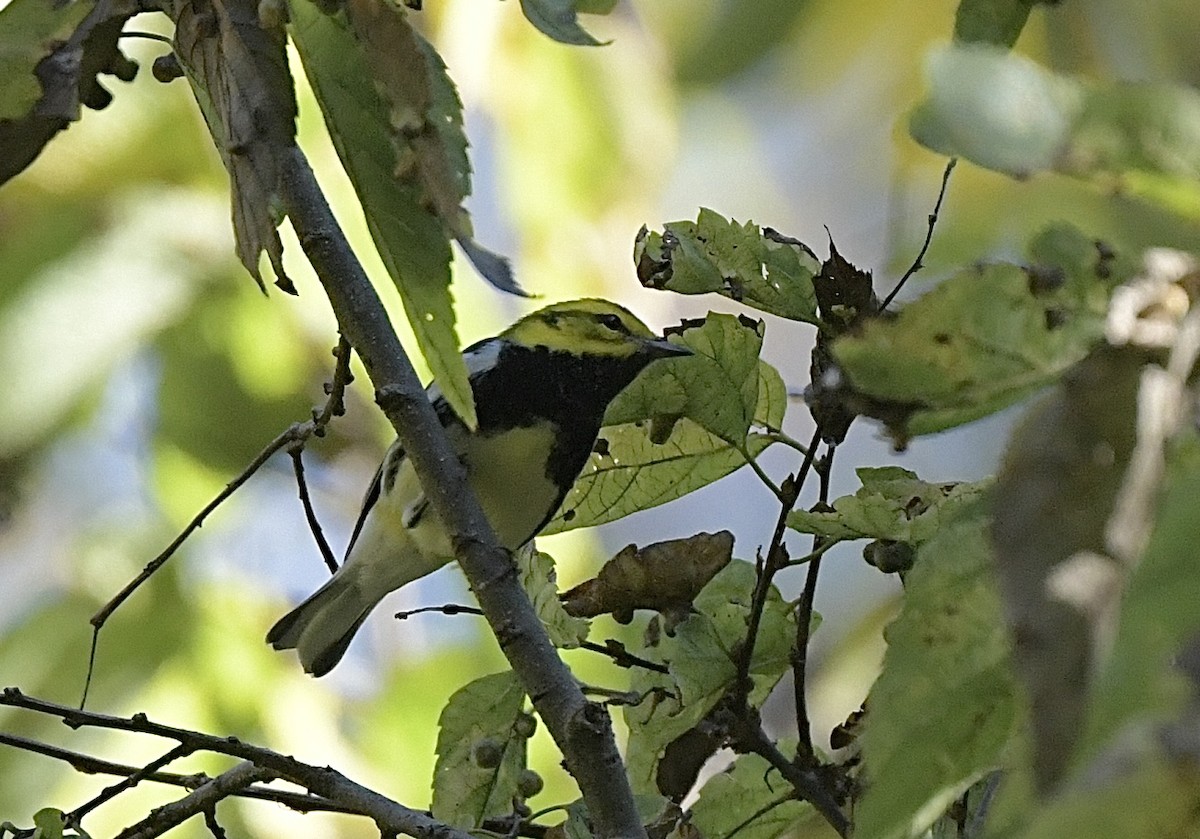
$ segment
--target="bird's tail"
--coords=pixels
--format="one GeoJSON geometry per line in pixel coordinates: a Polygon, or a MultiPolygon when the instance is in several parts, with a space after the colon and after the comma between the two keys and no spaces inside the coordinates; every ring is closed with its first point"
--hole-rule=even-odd
{"type": "Polygon", "coordinates": [[[340,661],[361,624],[381,598],[363,590],[351,574],[338,573],[307,599],[281,618],[270,630],[266,640],[277,650],[296,649],[304,670],[316,677],[325,675],[340,661]]]}

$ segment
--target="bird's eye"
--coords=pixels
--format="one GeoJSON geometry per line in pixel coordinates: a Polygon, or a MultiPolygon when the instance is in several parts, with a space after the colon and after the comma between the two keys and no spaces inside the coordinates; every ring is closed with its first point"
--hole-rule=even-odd
{"type": "Polygon", "coordinates": [[[613,314],[602,314],[597,316],[597,321],[603,326],[615,332],[622,334],[628,334],[628,329],[619,317],[613,314]]]}

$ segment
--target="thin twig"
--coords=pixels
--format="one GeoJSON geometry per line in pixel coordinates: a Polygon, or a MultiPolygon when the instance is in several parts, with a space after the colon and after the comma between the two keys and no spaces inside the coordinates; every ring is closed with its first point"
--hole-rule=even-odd
{"type": "Polygon", "coordinates": [[[273,779],[274,773],[247,760],[214,778],[182,798],[154,809],[143,819],[121,831],[115,839],[154,839],[196,815],[211,813],[219,801],[252,784],[273,779]]]}
{"type": "Polygon", "coordinates": [[[770,490],[781,504],[786,503],[786,499],[781,488],[777,486],[753,456],[742,448],[737,448],[745,461],[755,473],[763,484],[770,490]]]}
{"type": "Polygon", "coordinates": [[[629,653],[622,643],[613,639],[608,639],[604,645],[586,641],[580,643],[580,648],[608,656],[615,664],[626,669],[636,667],[664,674],[670,673],[668,666],[629,653]]]}
{"type": "Polygon", "coordinates": [[[815,430],[797,475],[785,481],[781,489],[784,495],[774,532],[757,579],[750,606],[746,638],[740,649],[732,692],[735,706],[745,707],[751,684],[749,674],[758,632],[773,577],[778,570],[786,565],[787,561],[782,545],[788,515],[795,503],[811,469],[820,439],[820,427],[815,430]]]}
{"type": "MultiPolygon", "coordinates": [[[[293,424],[263,448],[248,466],[205,506],[170,544],[98,611],[90,619],[93,631],[84,688],[80,704],[81,709],[85,707],[94,671],[99,633],[109,618],[128,598],[169,560],[189,537],[204,524],[205,519],[247,482],[275,453],[286,447],[301,447],[313,436],[323,436],[325,429],[333,417],[344,414],[344,391],[353,378],[350,368],[350,343],[341,335],[333,352],[336,362],[332,381],[326,385],[327,398],[321,410],[313,412],[312,418],[307,421],[293,424]]],[[[332,555],[325,543],[323,553],[328,556],[332,555]]],[[[318,537],[320,545],[324,543],[323,537],[318,537]]],[[[319,526],[313,531],[319,533],[319,526]]]]}
{"type": "MultiPolygon", "coordinates": [[[[769,429],[762,435],[773,441],[780,443],[797,451],[802,455],[807,455],[807,448],[801,443],[779,429],[769,429]]],[[[803,393],[801,392],[796,394],[797,398],[803,399],[803,393]]]]}
{"type": "MultiPolygon", "coordinates": [[[[808,652],[815,595],[821,565],[823,538],[815,535],[813,544],[812,559],[809,565],[804,588],[795,610],[797,624],[795,641],[792,652],[792,667],[796,724],[799,741],[797,756],[814,757],[806,693],[808,652]]],[[[830,490],[830,479],[836,444],[828,443],[824,457],[813,466],[819,478],[819,504],[828,506],[830,490]]]]}
{"type": "Polygon", "coordinates": [[[178,745],[166,753],[127,776],[119,782],[107,787],[89,801],[71,811],[64,819],[66,825],[79,826],[83,817],[98,807],[135,786],[150,775],[160,770],[171,763],[192,753],[190,746],[178,745]]]}
{"type": "Polygon", "coordinates": [[[217,819],[216,809],[215,805],[203,812],[205,824],[211,835],[216,839],[228,839],[227,833],[219,823],[217,819]]]}
{"type": "Polygon", "coordinates": [[[85,708],[93,674],[99,633],[108,619],[128,598],[169,560],[192,534],[202,526],[206,518],[253,476],[272,455],[289,444],[307,437],[313,422],[309,422],[292,425],[267,445],[238,476],[228,483],[192,520],[176,538],[157,556],[144,567],[141,572],[94,614],[90,620],[93,630],[92,645],[80,708],[85,708]]]}
{"type": "Polygon", "coordinates": [[[804,767],[784,756],[762,729],[756,714],[746,714],[735,712],[732,731],[737,749],[742,752],[751,752],[763,758],[788,781],[800,797],[812,804],[841,837],[849,835],[849,821],[815,770],[810,767],[804,767]]]}
{"type": "Polygon", "coordinates": [[[335,573],[338,569],[338,563],[324,535],[311,500],[305,476],[302,455],[304,445],[295,443],[288,447],[287,453],[291,458],[299,496],[307,522],[316,542],[323,559],[331,574],[335,573]]]}
{"type": "MultiPolygon", "coordinates": [[[[788,560],[786,567],[795,567],[807,564],[824,556],[829,550],[845,541],[844,539],[836,538],[825,538],[818,540],[814,540],[814,549],[804,556],[788,560]]],[[[795,603],[799,602],[798,598],[795,603]]]]}
{"type": "Polygon", "coordinates": [[[950,158],[944,170],[940,189],[933,211],[927,218],[927,230],[924,242],[913,263],[882,302],[879,311],[884,311],[894,299],[909,279],[924,266],[922,261],[929,248],[938,217],[947,189],[950,176],[957,163],[957,158],[950,158]]]}
{"type": "Polygon", "coordinates": [[[427,613],[436,613],[451,616],[463,614],[482,616],[484,611],[476,607],[457,604],[445,604],[437,606],[427,606],[398,612],[394,614],[396,620],[406,620],[415,615],[427,613]]]}
{"type": "MultiPolygon", "coordinates": [[[[77,771],[86,774],[99,774],[126,777],[142,772],[144,768],[114,762],[26,738],[0,733],[0,745],[5,745],[66,762],[77,771]]],[[[255,786],[236,792],[236,796],[278,803],[302,813],[318,811],[362,814],[345,806],[321,797],[280,789],[255,786]]],[[[142,780],[192,790],[208,781],[209,777],[203,773],[189,774],[156,771],[144,774],[142,780]]]]}
{"type": "Polygon", "coordinates": [[[193,751],[205,751],[228,755],[250,762],[280,778],[305,788],[318,796],[346,807],[349,812],[360,813],[371,818],[383,829],[427,839],[469,839],[468,834],[430,817],[427,813],[406,807],[369,788],[355,782],[330,767],[317,767],[265,748],[246,743],[234,737],[221,737],[153,722],[143,714],[136,714],[129,718],[100,714],[24,695],[18,688],[11,687],[0,690],[0,707],[12,707],[58,717],[71,728],[89,727],[145,734],[165,738],[191,747],[193,751]]]}

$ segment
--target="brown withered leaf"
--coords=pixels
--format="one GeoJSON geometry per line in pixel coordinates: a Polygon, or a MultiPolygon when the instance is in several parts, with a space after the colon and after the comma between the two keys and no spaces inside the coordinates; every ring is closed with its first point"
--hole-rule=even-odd
{"type": "Polygon", "coordinates": [[[686,538],[659,542],[640,549],[630,544],[603,566],[596,578],[586,581],[562,595],[567,614],[577,617],[593,617],[610,612],[618,622],[629,623],[636,609],[652,609],[663,615],[668,633],[690,613],[694,599],[704,587],[731,560],[734,538],[730,532],[702,533],[686,538]]]}
{"type": "Polygon", "coordinates": [[[98,74],[110,74],[130,82],[138,67],[118,50],[118,37],[127,19],[138,11],[133,3],[120,0],[91,3],[54,4],[25,0],[18,0],[4,7],[0,30],[0,67],[6,74],[0,85],[0,185],[25,169],[56,134],[81,117],[81,105],[100,110],[111,101],[112,95],[98,82],[98,74]]]}
{"type": "Polygon", "coordinates": [[[349,23],[363,49],[377,91],[390,109],[391,141],[395,151],[395,178],[418,189],[420,207],[439,220],[450,238],[456,240],[478,272],[496,287],[511,293],[524,294],[516,283],[507,260],[475,242],[470,217],[461,204],[470,192],[470,167],[461,119],[462,104],[437,52],[409,25],[403,10],[385,0],[346,0],[345,11],[349,23]]]}
{"type": "Polygon", "coordinates": [[[261,27],[255,0],[177,0],[171,13],[176,22],[175,51],[188,79],[231,180],[232,213],[238,258],[262,288],[264,283],[258,266],[261,254],[266,251],[276,276],[276,285],[291,294],[295,291],[282,266],[283,247],[276,228],[283,218],[278,195],[279,177],[294,144],[296,104],[285,48],[286,38],[283,29],[261,27]]]}

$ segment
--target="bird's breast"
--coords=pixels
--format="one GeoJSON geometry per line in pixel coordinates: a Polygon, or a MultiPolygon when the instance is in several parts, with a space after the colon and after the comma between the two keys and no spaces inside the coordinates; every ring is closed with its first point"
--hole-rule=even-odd
{"type": "Polygon", "coordinates": [[[546,464],[556,447],[560,433],[557,424],[539,423],[531,426],[512,428],[496,434],[479,433],[470,436],[465,443],[464,458],[472,485],[487,516],[501,543],[513,551],[530,539],[544,522],[556,511],[565,491],[551,476],[546,464]]]}

